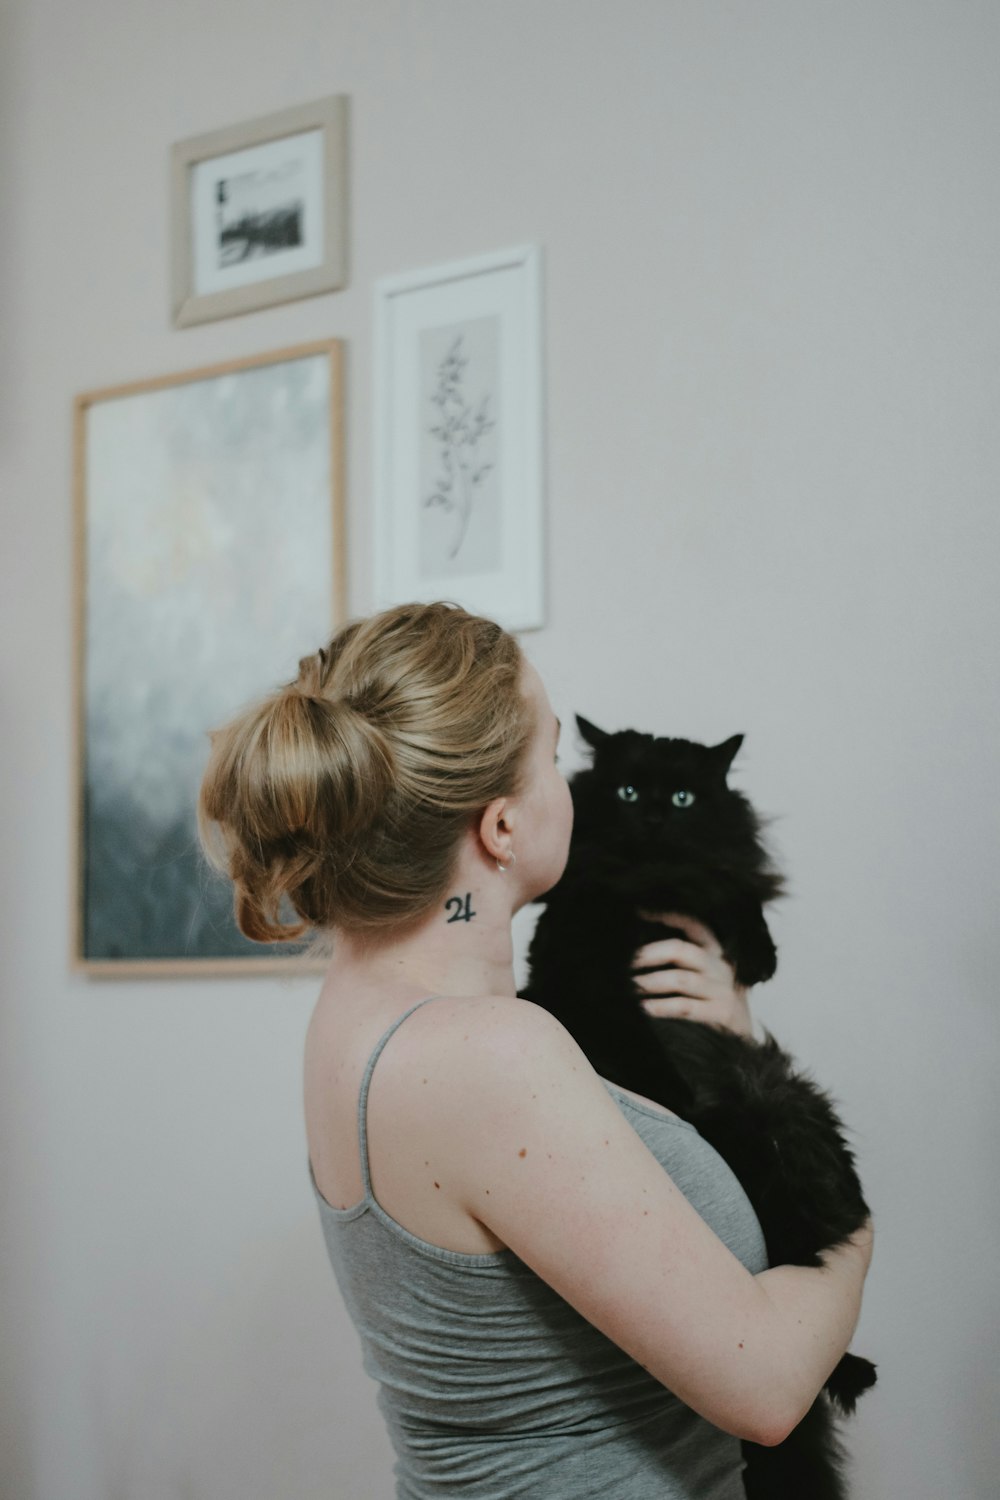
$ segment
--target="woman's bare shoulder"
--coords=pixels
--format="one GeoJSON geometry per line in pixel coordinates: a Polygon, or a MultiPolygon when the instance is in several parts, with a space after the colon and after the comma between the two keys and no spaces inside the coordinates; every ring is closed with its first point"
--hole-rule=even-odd
{"type": "Polygon", "coordinates": [[[428,1054],[428,1061],[438,1060],[442,1066],[461,1061],[464,1076],[469,1072],[494,1071],[512,1063],[529,1051],[538,1062],[548,1059],[557,1066],[569,1060],[587,1062],[583,1053],[565,1028],[552,1014],[532,1001],[505,994],[437,996],[428,1004],[420,1007],[401,1030],[409,1030],[413,1045],[428,1054]]]}
{"type": "Polygon", "coordinates": [[[374,1073],[385,1095],[391,1094],[399,1123],[416,1108],[426,1127],[435,1123],[444,1136],[452,1136],[452,1150],[474,1150],[474,1134],[453,1138],[456,1119],[476,1112],[476,1101],[499,1100],[516,1080],[523,1081],[526,1071],[547,1087],[573,1075],[594,1097],[604,1094],[603,1085],[574,1039],[555,1017],[533,1002],[505,994],[439,996],[419,1007],[393,1035],[374,1073]]]}

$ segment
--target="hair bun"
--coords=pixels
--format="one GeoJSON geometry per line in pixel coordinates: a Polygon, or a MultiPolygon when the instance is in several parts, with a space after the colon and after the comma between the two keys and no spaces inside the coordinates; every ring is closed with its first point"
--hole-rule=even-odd
{"type": "Polygon", "coordinates": [[[382,933],[422,919],[445,894],[471,819],[494,798],[521,793],[536,719],[522,692],[523,657],[518,641],[492,621],[445,601],[405,604],[344,624],[320,649],[299,659],[297,677],[246,708],[214,736],[198,804],[199,829],[206,854],[234,883],[234,913],[241,932],[256,941],[295,940],[304,927],[286,921],[280,908],[286,899],[302,922],[317,929],[382,933]]]}
{"type": "Polygon", "coordinates": [[[322,646],[318,651],[300,659],[298,677],[288,686],[306,698],[323,698],[328,683],[330,667],[332,663],[331,654],[322,646]]]}

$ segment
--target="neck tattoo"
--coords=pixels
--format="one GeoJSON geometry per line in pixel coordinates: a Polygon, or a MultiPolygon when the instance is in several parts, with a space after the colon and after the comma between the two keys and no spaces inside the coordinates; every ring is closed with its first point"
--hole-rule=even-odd
{"type": "Polygon", "coordinates": [[[471,907],[471,892],[467,892],[464,899],[456,895],[448,899],[444,905],[446,911],[455,908],[452,915],[447,918],[447,924],[459,921],[469,922],[476,914],[471,907]]]}

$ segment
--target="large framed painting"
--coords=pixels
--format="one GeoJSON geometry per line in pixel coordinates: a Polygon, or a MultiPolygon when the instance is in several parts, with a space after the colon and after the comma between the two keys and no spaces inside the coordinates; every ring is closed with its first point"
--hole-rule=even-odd
{"type": "Polygon", "coordinates": [[[495,619],[512,631],[536,629],[545,623],[544,586],[541,289],[540,250],[534,245],[381,279],[376,285],[375,594],[379,608],[408,600],[448,599],[495,619]]]}
{"type": "Polygon", "coordinates": [[[208,733],[246,704],[297,675],[298,658],[316,649],[346,617],[346,575],[342,475],[341,345],[333,340],[81,395],[75,399],[76,636],[76,880],[71,947],[74,967],[96,976],[313,969],[300,947],[256,945],[239,934],[232,915],[232,887],[206,865],[194,821],[197,796],[209,749],[208,733]]]}

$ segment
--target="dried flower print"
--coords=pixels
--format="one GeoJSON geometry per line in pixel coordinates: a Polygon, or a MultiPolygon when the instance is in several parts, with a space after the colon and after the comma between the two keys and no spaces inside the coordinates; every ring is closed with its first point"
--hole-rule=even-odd
{"type": "Polygon", "coordinates": [[[482,459],[479,448],[482,437],[496,426],[489,414],[490,395],[486,392],[475,406],[467,399],[463,384],[469,360],[463,352],[463,334],[458,334],[438,366],[437,386],[430,399],[437,409],[436,421],[427,429],[439,444],[440,472],[432,492],[424,501],[425,506],[440,506],[446,514],[455,514],[457,522],[455,538],[448,558],[453,559],[459,551],[467,531],[476,492],[494,465],[482,459]]]}

